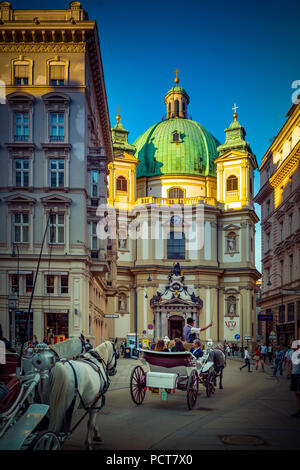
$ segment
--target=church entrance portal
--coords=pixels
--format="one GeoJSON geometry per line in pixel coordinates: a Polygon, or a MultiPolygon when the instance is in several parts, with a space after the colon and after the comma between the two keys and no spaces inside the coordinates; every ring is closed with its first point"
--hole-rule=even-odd
{"type": "Polygon", "coordinates": [[[183,317],[179,316],[173,316],[168,319],[168,336],[170,339],[179,338],[183,338],[184,319],[183,317]]]}

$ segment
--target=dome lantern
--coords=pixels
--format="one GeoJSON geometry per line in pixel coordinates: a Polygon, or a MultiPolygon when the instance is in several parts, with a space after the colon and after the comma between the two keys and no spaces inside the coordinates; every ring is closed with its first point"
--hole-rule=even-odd
{"type": "Polygon", "coordinates": [[[180,86],[178,85],[179,83],[178,73],[181,73],[176,68],[175,72],[176,76],[174,80],[175,84],[167,93],[165,96],[166,111],[167,119],[182,118],[187,118],[187,106],[189,103],[189,97],[185,90],[180,86]]]}

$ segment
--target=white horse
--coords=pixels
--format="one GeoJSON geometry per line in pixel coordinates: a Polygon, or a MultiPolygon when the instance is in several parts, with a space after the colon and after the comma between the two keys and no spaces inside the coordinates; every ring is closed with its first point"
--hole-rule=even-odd
{"type": "Polygon", "coordinates": [[[109,384],[109,375],[115,375],[116,371],[117,360],[119,356],[115,348],[115,343],[106,341],[88,353],[84,354],[84,358],[62,362],[57,362],[49,374],[50,396],[50,420],[48,430],[58,433],[61,432],[68,433],[71,424],[72,414],[79,408],[84,408],[87,412],[89,416],[86,440],[86,449],[92,449],[92,440],[97,441],[102,441],[96,423],[96,419],[97,413],[104,402],[102,401],[109,384]],[[92,355],[96,352],[101,357],[102,361],[100,362],[92,355]]]}
{"type": "Polygon", "coordinates": [[[85,345],[86,345],[85,340],[83,335],[79,336],[81,337],[68,339],[61,342],[59,342],[53,345],[49,345],[50,348],[56,352],[60,359],[65,358],[72,358],[86,352],[85,345]]]}

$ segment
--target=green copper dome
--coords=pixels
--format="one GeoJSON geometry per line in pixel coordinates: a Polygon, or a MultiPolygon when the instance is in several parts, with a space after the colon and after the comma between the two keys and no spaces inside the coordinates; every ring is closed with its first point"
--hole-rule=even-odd
{"type": "Polygon", "coordinates": [[[216,176],[216,168],[213,160],[218,157],[217,148],[220,144],[202,125],[192,120],[181,118],[174,118],[165,120],[153,125],[134,142],[136,150],[135,156],[140,160],[137,169],[137,177],[148,177],[160,175],[180,175],[203,176],[216,176]]]}

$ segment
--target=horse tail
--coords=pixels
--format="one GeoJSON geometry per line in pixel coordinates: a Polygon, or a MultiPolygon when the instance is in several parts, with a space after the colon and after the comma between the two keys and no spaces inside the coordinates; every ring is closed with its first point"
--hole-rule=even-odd
{"type": "Polygon", "coordinates": [[[58,362],[50,372],[50,415],[49,430],[57,433],[61,430],[63,423],[64,417],[66,410],[66,398],[69,381],[67,371],[65,367],[62,363],[58,362]]]}

